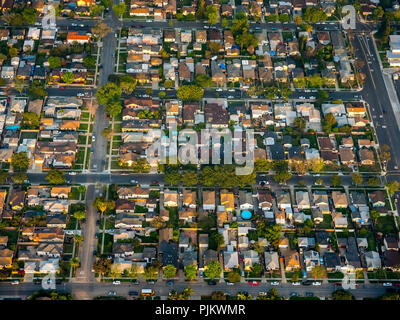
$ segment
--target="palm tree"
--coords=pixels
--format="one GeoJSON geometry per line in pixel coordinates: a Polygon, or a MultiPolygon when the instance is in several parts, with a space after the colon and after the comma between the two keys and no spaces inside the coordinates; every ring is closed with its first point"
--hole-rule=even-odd
{"type": "Polygon", "coordinates": [[[80,261],[78,257],[74,257],[70,262],[70,266],[73,268],[74,274],[76,269],[78,266],[79,268],[80,261]]]}
{"type": "Polygon", "coordinates": [[[84,236],[82,235],[75,235],[74,238],[75,243],[79,245],[80,245],[80,243],[84,240],[84,236]]]}

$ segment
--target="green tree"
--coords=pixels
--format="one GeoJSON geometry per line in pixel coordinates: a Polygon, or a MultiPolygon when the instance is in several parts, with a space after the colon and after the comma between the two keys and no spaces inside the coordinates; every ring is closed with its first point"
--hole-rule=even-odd
{"type": "Polygon", "coordinates": [[[37,19],[38,14],[36,10],[34,8],[30,7],[25,7],[22,12],[22,16],[25,23],[31,25],[35,23],[37,19]]]}
{"type": "Polygon", "coordinates": [[[211,77],[208,76],[204,74],[197,74],[195,78],[195,84],[201,87],[206,88],[211,87],[213,84],[211,77]]]}
{"type": "Polygon", "coordinates": [[[18,152],[20,153],[15,153],[12,157],[11,162],[13,169],[16,172],[26,172],[29,166],[30,161],[28,157],[26,152],[18,152]]]}
{"type": "Polygon", "coordinates": [[[280,225],[268,225],[265,229],[265,236],[268,241],[276,248],[278,248],[279,242],[282,234],[282,230],[280,225]]]}
{"type": "Polygon", "coordinates": [[[101,133],[102,136],[109,140],[109,138],[110,140],[113,134],[113,130],[110,128],[106,128],[102,130],[101,133]]]}
{"type": "Polygon", "coordinates": [[[223,19],[222,17],[221,24],[224,29],[229,27],[230,23],[228,19],[224,17],[223,19]]]}
{"type": "Polygon", "coordinates": [[[241,276],[239,272],[235,271],[230,271],[227,275],[227,280],[232,283],[240,282],[241,280],[241,276]]]}
{"type": "Polygon", "coordinates": [[[171,264],[169,264],[163,268],[163,274],[164,278],[170,279],[175,277],[177,270],[175,266],[171,264]]]}
{"type": "Polygon", "coordinates": [[[196,172],[194,171],[186,171],[182,174],[182,178],[181,180],[183,185],[188,186],[194,186],[198,184],[198,176],[196,172]]]}
{"type": "Polygon", "coordinates": [[[329,98],[329,93],[327,91],[319,90],[318,89],[318,93],[317,100],[319,104],[323,103],[325,101],[329,98]]]}
{"type": "Polygon", "coordinates": [[[70,262],[70,265],[73,269],[75,273],[76,268],[78,268],[80,263],[79,257],[75,257],[73,258],[72,258],[70,262]]]}
{"type": "Polygon", "coordinates": [[[48,59],[50,69],[60,68],[61,66],[61,58],[56,56],[50,56],[48,59]]]}
{"type": "Polygon", "coordinates": [[[123,15],[126,11],[126,6],[125,2],[121,2],[118,4],[114,4],[112,7],[112,9],[117,16],[119,17],[123,15]]]}
{"type": "Polygon", "coordinates": [[[351,174],[352,182],[357,186],[362,184],[363,180],[362,175],[359,173],[354,172],[352,173],[351,174]]]}
{"type": "Polygon", "coordinates": [[[32,81],[28,88],[28,96],[33,100],[40,99],[44,99],[48,94],[45,88],[44,84],[42,84],[39,80],[36,80],[32,81]]]}
{"type": "Polygon", "coordinates": [[[222,269],[220,264],[219,261],[213,261],[206,265],[205,268],[204,274],[206,278],[212,279],[219,278],[222,272],[222,269]]]}
{"type": "Polygon", "coordinates": [[[131,94],[135,88],[137,84],[137,79],[129,75],[125,75],[120,78],[120,86],[122,90],[125,94],[131,94]]]}
{"type": "Polygon", "coordinates": [[[332,175],[331,181],[331,185],[334,186],[340,186],[341,184],[341,177],[338,175],[334,175],[333,177],[332,175]]]}
{"type": "Polygon", "coordinates": [[[212,235],[212,237],[215,244],[216,242],[217,247],[217,251],[220,251],[221,246],[223,246],[225,242],[224,243],[224,238],[222,234],[218,232],[217,232],[212,235]]]}
{"type": "Polygon", "coordinates": [[[320,172],[322,171],[324,167],[324,163],[323,159],[312,159],[310,165],[311,170],[314,172],[320,172]]]}
{"type": "Polygon", "coordinates": [[[282,184],[286,184],[286,183],[292,176],[292,174],[290,172],[286,171],[282,171],[280,172],[276,172],[274,176],[274,180],[282,184]]]}
{"type": "Polygon", "coordinates": [[[36,129],[38,128],[40,123],[40,119],[38,115],[36,113],[32,112],[24,112],[22,115],[23,118],[22,123],[22,127],[25,129],[32,129],[30,130],[36,129]]]}
{"type": "Polygon", "coordinates": [[[180,99],[185,101],[190,100],[199,100],[203,97],[204,93],[204,89],[196,85],[183,85],[178,89],[177,93],[177,97],[180,99]]]}
{"type": "Polygon", "coordinates": [[[75,211],[74,214],[74,218],[80,221],[85,219],[86,217],[86,212],[81,210],[77,211],[75,211]]]}
{"type": "Polygon", "coordinates": [[[327,16],[325,12],[321,9],[314,7],[307,7],[302,17],[304,21],[314,23],[322,21],[325,21],[327,18],[327,16]]]}
{"type": "Polygon", "coordinates": [[[106,107],[106,111],[108,112],[111,117],[117,116],[117,115],[121,114],[122,109],[122,105],[120,100],[115,100],[107,103],[106,107]]]}
{"type": "Polygon", "coordinates": [[[380,217],[380,213],[375,209],[371,209],[370,211],[370,215],[373,220],[375,225],[376,225],[376,223],[379,217],[380,217]]]}
{"type": "Polygon", "coordinates": [[[294,127],[301,131],[305,131],[304,130],[306,126],[306,121],[305,119],[301,117],[297,117],[296,119],[295,117],[294,124],[293,122],[294,127]]]}
{"type": "Polygon", "coordinates": [[[367,183],[369,186],[374,186],[379,185],[379,181],[378,177],[373,176],[370,176],[369,178],[368,176],[367,183]]]}
{"type": "Polygon", "coordinates": [[[105,85],[99,88],[96,93],[96,97],[99,104],[104,105],[105,105],[113,101],[119,101],[121,97],[122,91],[122,89],[114,83],[109,82],[105,85]]]}
{"type": "Polygon", "coordinates": [[[185,276],[188,280],[192,280],[196,278],[197,274],[197,266],[191,264],[184,267],[185,276]]]}
{"type": "Polygon", "coordinates": [[[333,300],[355,300],[355,299],[353,295],[350,291],[346,291],[341,289],[342,290],[337,290],[332,293],[332,296],[333,300]]]}
{"type": "Polygon", "coordinates": [[[8,172],[6,171],[0,171],[0,184],[4,184],[7,180],[8,176],[8,172]]]}
{"type": "Polygon", "coordinates": [[[115,207],[115,201],[105,199],[104,197],[96,197],[96,198],[93,204],[94,207],[101,212],[101,215],[103,215],[106,210],[113,210],[115,207]]]}
{"type": "Polygon", "coordinates": [[[326,278],[327,274],[325,267],[321,265],[317,266],[314,266],[311,271],[311,274],[314,279],[321,279],[326,278]]]}
{"type": "Polygon", "coordinates": [[[395,192],[397,192],[399,189],[400,185],[398,181],[396,180],[386,183],[386,187],[390,196],[393,196],[395,192]]]}
{"type": "Polygon", "coordinates": [[[226,300],[226,294],[222,291],[216,291],[211,294],[211,299],[214,300],[226,300]]]}
{"type": "Polygon", "coordinates": [[[65,83],[70,84],[74,82],[75,78],[73,73],[71,72],[67,72],[62,75],[62,79],[65,83]]]}
{"type": "Polygon", "coordinates": [[[106,8],[102,5],[95,5],[90,7],[90,15],[93,16],[101,16],[105,9],[106,8]]]}
{"type": "Polygon", "coordinates": [[[337,123],[336,119],[332,113],[328,113],[325,117],[323,123],[323,130],[328,134],[332,132],[332,127],[337,124],[337,123]]]}
{"type": "Polygon", "coordinates": [[[208,5],[206,8],[206,14],[208,21],[209,24],[217,24],[218,22],[218,8],[214,5],[208,5]]]}
{"type": "Polygon", "coordinates": [[[57,169],[54,169],[50,170],[45,178],[50,184],[58,185],[63,184],[66,182],[65,176],[63,171],[57,169]]]}
{"type": "Polygon", "coordinates": [[[93,56],[87,56],[83,58],[83,62],[86,68],[87,67],[89,69],[95,69],[96,67],[96,58],[93,56]]]}
{"type": "Polygon", "coordinates": [[[144,276],[143,274],[144,279],[149,280],[153,280],[158,278],[158,272],[159,268],[155,265],[148,265],[150,266],[146,266],[144,270],[144,276]]]}
{"type": "Polygon", "coordinates": [[[29,179],[28,178],[26,174],[27,173],[19,172],[21,173],[14,174],[11,178],[14,184],[24,184],[25,181],[29,179]]]}
{"type": "Polygon", "coordinates": [[[101,276],[105,276],[104,275],[109,273],[111,269],[111,260],[107,258],[102,258],[98,259],[94,262],[93,269],[95,272],[101,276]]]}

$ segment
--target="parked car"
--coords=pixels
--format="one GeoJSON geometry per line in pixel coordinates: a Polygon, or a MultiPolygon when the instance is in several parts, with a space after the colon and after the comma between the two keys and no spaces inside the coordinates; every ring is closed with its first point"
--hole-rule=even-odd
{"type": "Polygon", "coordinates": [[[108,294],[110,296],[115,296],[116,294],[116,292],[114,291],[109,291],[108,294]]]}
{"type": "Polygon", "coordinates": [[[385,287],[389,287],[394,285],[390,282],[387,282],[383,283],[384,288],[385,287]]]}
{"type": "Polygon", "coordinates": [[[250,281],[249,284],[251,285],[255,285],[255,286],[259,285],[259,281],[250,281]]]}
{"type": "Polygon", "coordinates": [[[217,283],[217,282],[213,280],[209,280],[207,283],[209,284],[207,285],[216,285],[217,283]]]}
{"type": "Polygon", "coordinates": [[[114,280],[113,283],[115,285],[120,285],[120,281],[118,280],[114,280]]]}
{"type": "Polygon", "coordinates": [[[273,286],[276,286],[280,285],[280,282],[278,281],[275,281],[271,282],[272,287],[273,286]]]}
{"type": "Polygon", "coordinates": [[[232,282],[226,282],[227,285],[232,286],[235,284],[232,282]]]}
{"type": "Polygon", "coordinates": [[[292,282],[292,285],[294,286],[298,286],[302,283],[298,282],[292,282]]]}
{"type": "Polygon", "coordinates": [[[174,280],[169,280],[165,283],[168,285],[174,285],[174,280]]]}
{"type": "Polygon", "coordinates": [[[296,292],[291,292],[290,295],[292,297],[296,297],[300,295],[296,292]]]}
{"type": "Polygon", "coordinates": [[[131,281],[132,284],[137,285],[139,284],[139,281],[136,279],[135,279],[131,281]]]}
{"type": "Polygon", "coordinates": [[[311,284],[314,286],[320,286],[321,284],[321,282],[315,281],[311,284]]]}
{"type": "Polygon", "coordinates": [[[311,292],[307,292],[304,294],[308,297],[312,297],[315,295],[311,292]]]}
{"type": "Polygon", "coordinates": [[[19,283],[19,281],[18,280],[14,280],[14,282],[13,280],[11,284],[14,285],[18,285],[19,283]]]}
{"type": "Polygon", "coordinates": [[[129,293],[127,294],[132,295],[139,295],[139,292],[135,291],[129,291],[129,293]]]}

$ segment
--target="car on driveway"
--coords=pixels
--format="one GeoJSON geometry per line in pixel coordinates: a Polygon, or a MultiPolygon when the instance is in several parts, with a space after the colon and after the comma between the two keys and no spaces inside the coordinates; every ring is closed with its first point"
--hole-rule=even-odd
{"type": "Polygon", "coordinates": [[[256,286],[259,285],[259,281],[250,281],[249,284],[252,285],[256,286]]]}
{"type": "Polygon", "coordinates": [[[280,285],[280,282],[278,281],[275,281],[271,282],[272,287],[273,286],[276,286],[280,285]]]}

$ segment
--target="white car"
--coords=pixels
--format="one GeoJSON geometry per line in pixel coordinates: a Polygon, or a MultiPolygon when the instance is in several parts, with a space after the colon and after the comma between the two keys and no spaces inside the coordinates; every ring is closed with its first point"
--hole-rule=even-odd
{"type": "Polygon", "coordinates": [[[74,172],[70,172],[69,174],[73,176],[74,176],[78,173],[74,172]]]}
{"type": "Polygon", "coordinates": [[[79,26],[83,28],[84,26],[85,28],[84,24],[80,24],[79,26]]]}
{"type": "Polygon", "coordinates": [[[217,92],[220,92],[224,90],[221,88],[216,89],[217,92]]]}
{"type": "Polygon", "coordinates": [[[392,286],[393,284],[389,282],[385,282],[384,284],[383,282],[383,286],[388,287],[392,286]]]}
{"type": "Polygon", "coordinates": [[[137,184],[139,182],[136,180],[131,180],[130,182],[133,184],[137,184]]]}
{"type": "Polygon", "coordinates": [[[18,285],[19,283],[19,281],[18,280],[14,280],[14,282],[13,280],[11,284],[14,285],[18,285]]]}
{"type": "Polygon", "coordinates": [[[84,95],[84,93],[77,93],[77,97],[83,97],[84,95]]]}
{"type": "Polygon", "coordinates": [[[313,100],[317,98],[314,96],[310,96],[309,99],[313,99],[313,100]]]}
{"type": "Polygon", "coordinates": [[[306,99],[304,96],[300,96],[299,99],[304,99],[302,100],[306,99]]]}
{"type": "Polygon", "coordinates": [[[276,286],[280,285],[280,282],[278,281],[275,281],[271,282],[272,287],[273,286],[276,286]]]}
{"type": "Polygon", "coordinates": [[[230,89],[227,91],[231,92],[235,92],[235,89],[230,89]]]}
{"type": "Polygon", "coordinates": [[[302,284],[299,282],[292,282],[293,287],[294,286],[298,286],[302,284]]]}
{"type": "Polygon", "coordinates": [[[75,27],[78,26],[76,23],[72,23],[71,26],[75,27]]]}
{"type": "Polygon", "coordinates": [[[121,282],[118,280],[114,280],[113,283],[115,285],[120,285],[121,282]]]}
{"type": "Polygon", "coordinates": [[[320,286],[321,284],[321,282],[316,281],[311,284],[314,286],[320,286]]]}
{"type": "Polygon", "coordinates": [[[235,284],[232,282],[227,282],[225,283],[229,286],[233,286],[235,284]]]}
{"type": "Polygon", "coordinates": [[[95,136],[93,134],[92,138],[92,142],[95,142],[95,136]]]}
{"type": "Polygon", "coordinates": [[[226,98],[231,99],[235,98],[233,97],[235,96],[230,95],[226,98]]]}

